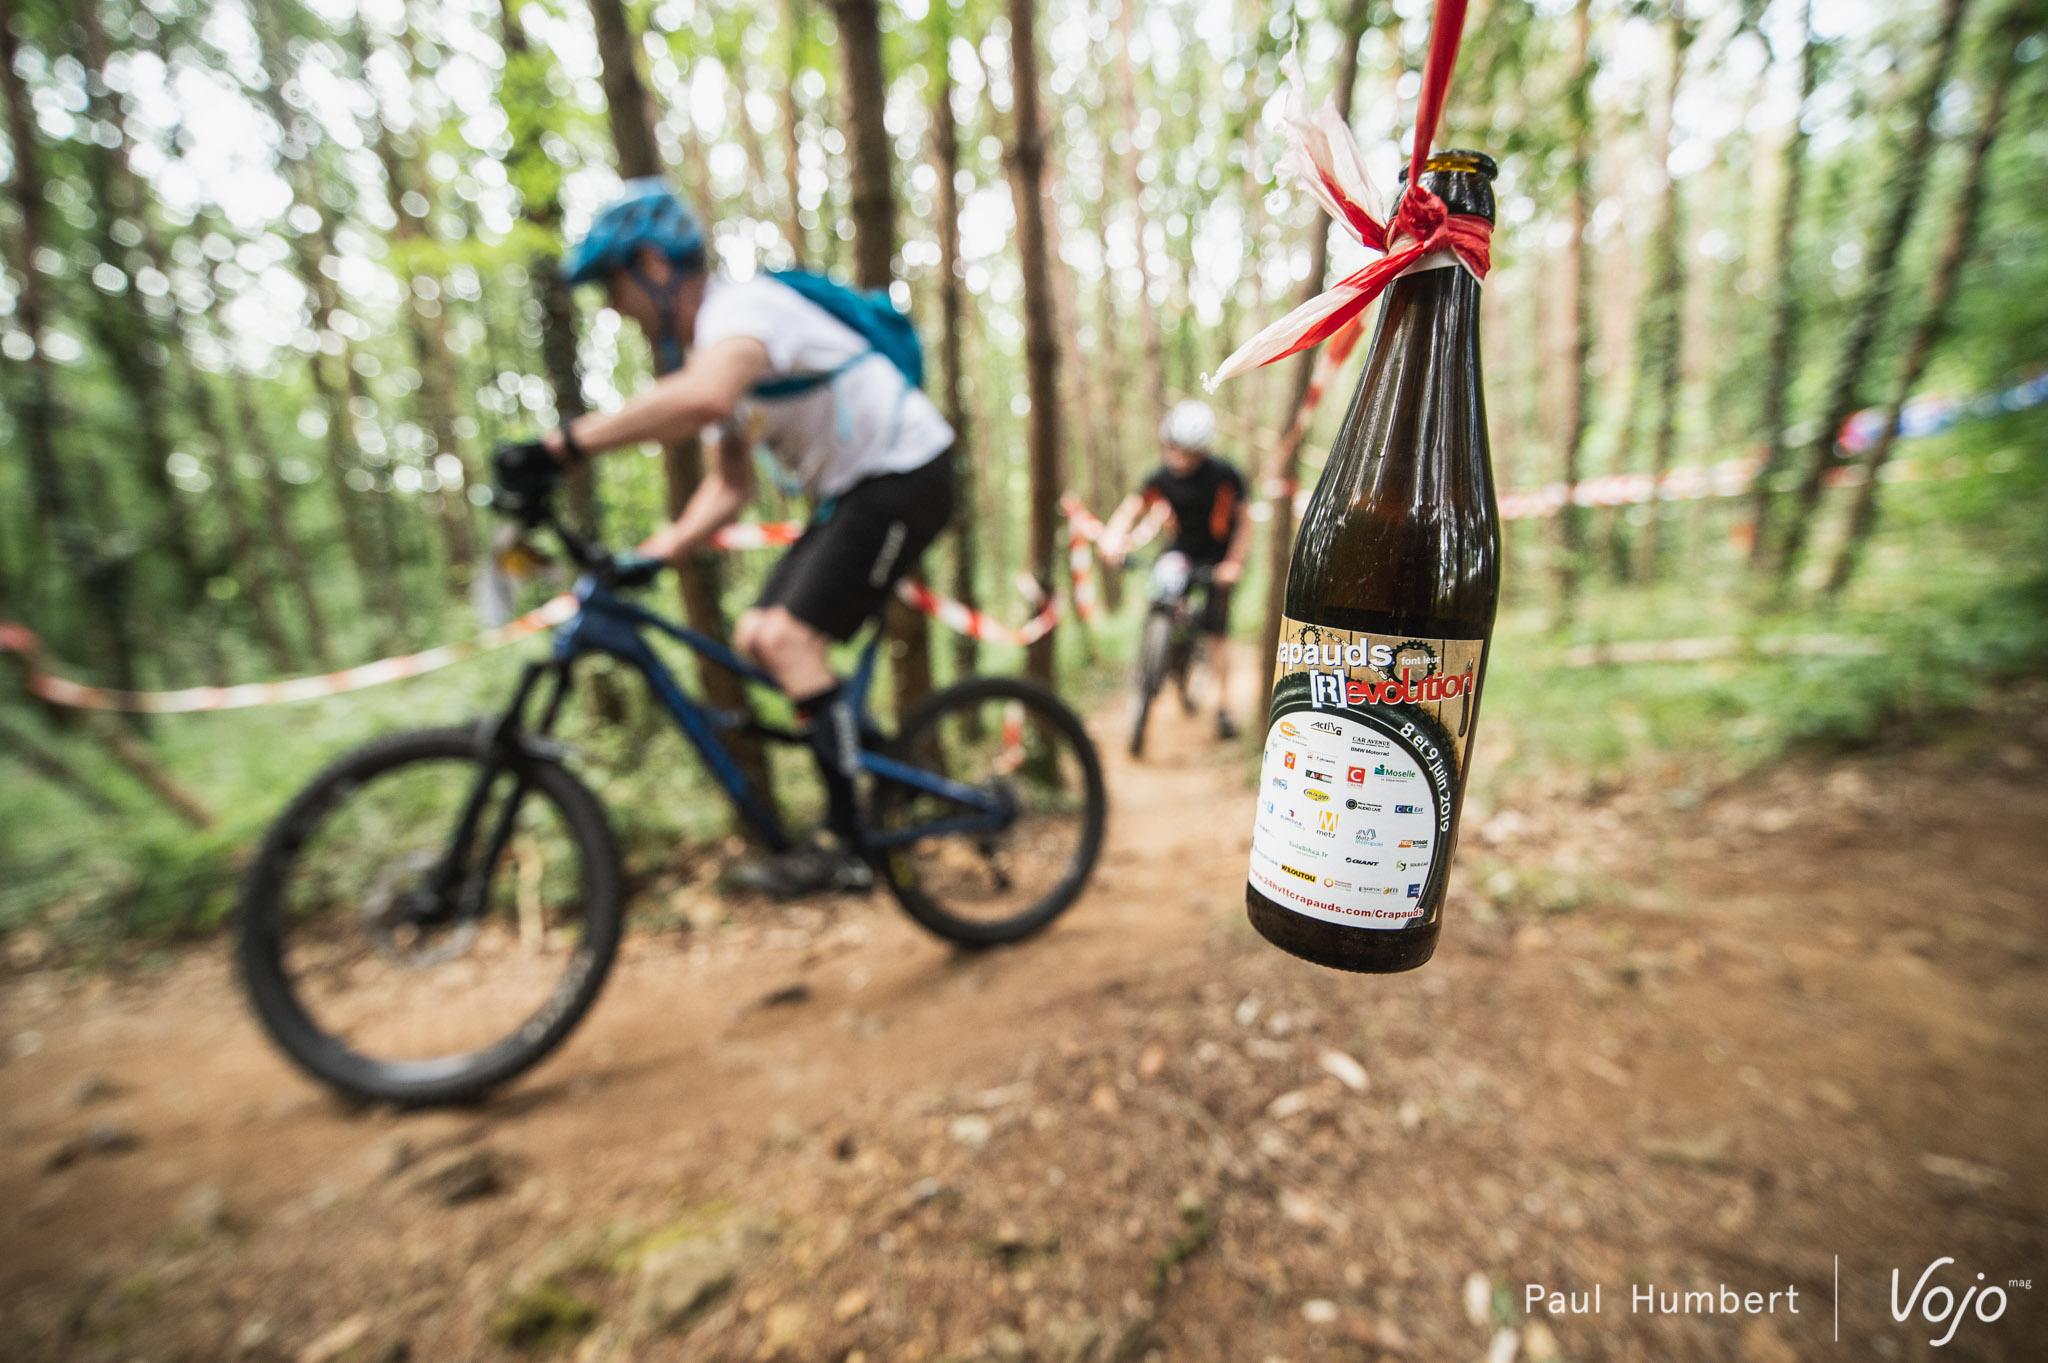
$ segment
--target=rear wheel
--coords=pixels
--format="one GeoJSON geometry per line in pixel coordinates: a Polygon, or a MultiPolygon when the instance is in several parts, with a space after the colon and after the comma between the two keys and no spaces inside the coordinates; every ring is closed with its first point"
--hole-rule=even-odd
{"type": "Polygon", "coordinates": [[[619,855],[602,808],[589,789],[555,760],[522,751],[505,752],[487,786],[468,855],[445,888],[436,877],[466,804],[486,773],[485,749],[473,729],[442,729],[395,736],[347,754],[314,779],[271,828],[248,875],[242,903],[240,957],[248,997],[274,1040],[308,1073],[350,1096],[414,1105],[466,1101],[526,1070],[563,1041],[595,999],[617,951],[624,890],[619,855]],[[510,828],[499,852],[483,864],[499,827],[510,828]]]}
{"type": "MultiPolygon", "coordinates": [[[[1040,930],[1071,905],[1087,881],[1098,857],[1106,823],[1106,794],[1099,757],[1079,718],[1052,694],[1022,679],[984,676],[934,694],[909,717],[888,755],[999,798],[1011,811],[995,830],[937,833],[882,852],[878,864],[891,889],[913,918],[935,934],[966,946],[987,946],[1018,940],[1040,930]]],[[[885,834],[974,817],[971,805],[893,781],[877,785],[870,822],[885,834]]]]}

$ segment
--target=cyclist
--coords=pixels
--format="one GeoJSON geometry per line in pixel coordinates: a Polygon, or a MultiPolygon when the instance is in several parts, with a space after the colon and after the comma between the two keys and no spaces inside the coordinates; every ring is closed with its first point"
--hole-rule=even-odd
{"type": "Polygon", "coordinates": [[[1206,403],[1190,400],[1175,404],[1161,425],[1162,464],[1112,513],[1098,544],[1111,565],[1120,564],[1129,553],[1131,532],[1145,514],[1165,509],[1176,525],[1170,551],[1184,554],[1203,581],[1204,600],[1196,618],[1200,631],[1209,637],[1208,658],[1216,689],[1218,737],[1228,740],[1238,733],[1228,713],[1228,619],[1232,588],[1241,578],[1249,540],[1249,520],[1245,513],[1245,482],[1233,465],[1211,453],[1216,429],[1215,415],[1206,403]]]}
{"type": "Polygon", "coordinates": [[[766,275],[735,282],[710,271],[703,229],[680,199],[658,178],[631,181],[564,256],[564,276],[570,284],[603,283],[613,309],[637,322],[659,356],[662,375],[615,411],[582,415],[535,442],[498,452],[499,485],[518,497],[546,493],[568,466],[605,451],[652,441],[674,443],[712,432],[716,454],[679,517],[638,546],[646,559],[676,564],[737,517],[755,496],[755,446],[766,446],[777,469],[814,498],[815,509],[802,535],[772,570],[758,600],[736,620],[732,642],[788,692],[806,723],[828,800],[829,834],[741,869],[740,884],[780,897],[871,887],[872,871],[861,856],[854,780],[860,740],[852,711],[827,656],[830,641],[845,641],[881,610],[897,580],[909,572],[949,519],[953,507],[952,430],[931,401],[861,333],[788,284],[766,275]]]}

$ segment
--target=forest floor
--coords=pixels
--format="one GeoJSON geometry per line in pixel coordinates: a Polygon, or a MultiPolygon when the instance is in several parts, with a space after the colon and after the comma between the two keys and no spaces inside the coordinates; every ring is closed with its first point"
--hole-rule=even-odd
{"type": "Polygon", "coordinates": [[[25,971],[0,986],[0,1358],[277,1360],[323,1363],[484,1358],[784,1360],[1293,1360],[2039,1358],[2048,1334],[2048,986],[2048,727],[1951,747],[1792,762],[1704,793],[1656,774],[1595,786],[1559,775],[1470,810],[1441,950],[1409,976],[1352,979],[1301,964],[1262,944],[1242,919],[1250,779],[1240,755],[1167,707],[1143,764],[1120,756],[1114,715],[1098,721],[1114,798],[1109,846],[1090,893],[1041,939],[987,955],[958,955],[923,935],[882,896],[790,909],[743,903],[695,914],[696,931],[633,934],[599,1005],[561,1053],[479,1107],[424,1113],[345,1109],[282,1062],[248,1017],[219,944],[190,948],[148,973],[25,971]],[[2002,1287],[2004,1316],[1948,1328],[1894,1322],[1886,1292],[1948,1255],[1927,1285],[2002,1287]],[[1631,1310],[1640,1288],[1716,1291],[1714,1314],[1631,1310]],[[1720,1314],[1722,1285],[1771,1309],[1720,1314]]]}

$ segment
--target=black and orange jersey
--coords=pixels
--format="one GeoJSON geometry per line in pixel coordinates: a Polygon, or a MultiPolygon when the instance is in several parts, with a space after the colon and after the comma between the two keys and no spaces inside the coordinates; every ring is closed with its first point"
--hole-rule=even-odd
{"type": "Polygon", "coordinates": [[[1244,508],[1246,490],[1243,478],[1230,462],[1208,455],[1186,477],[1177,477],[1162,465],[1141,486],[1140,495],[1148,508],[1162,499],[1171,507],[1176,527],[1172,549],[1185,554],[1196,566],[1212,565],[1224,559],[1244,508]]]}

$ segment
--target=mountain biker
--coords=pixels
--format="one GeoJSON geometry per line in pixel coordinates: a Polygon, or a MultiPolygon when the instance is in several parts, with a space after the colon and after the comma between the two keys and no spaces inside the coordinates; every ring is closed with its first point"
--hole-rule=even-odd
{"type": "Polygon", "coordinates": [[[679,442],[710,432],[716,455],[678,518],[638,545],[645,558],[673,564],[699,549],[755,498],[755,445],[771,452],[777,478],[790,478],[814,499],[815,509],[802,535],[774,567],[757,601],[734,623],[733,645],[764,668],[796,703],[827,793],[829,838],[821,837],[740,869],[740,884],[779,897],[871,887],[872,871],[860,854],[855,779],[860,741],[855,716],[827,657],[830,641],[844,642],[874,616],[949,519],[953,508],[952,429],[926,395],[866,337],[789,284],[765,274],[737,282],[710,271],[704,232],[689,209],[659,178],[632,180],[564,256],[568,284],[603,283],[612,308],[637,322],[659,357],[660,377],[614,411],[583,414],[535,442],[498,452],[499,484],[517,496],[546,492],[566,468],[599,453],[648,441],[679,442]]]}
{"type": "Polygon", "coordinates": [[[1215,415],[1206,403],[1189,399],[1174,405],[1160,427],[1161,466],[1114,510],[1098,543],[1107,562],[1120,565],[1130,552],[1130,535],[1142,516],[1165,507],[1176,525],[1170,551],[1184,554],[1193,568],[1210,570],[1203,580],[1204,599],[1195,620],[1209,640],[1208,659],[1216,689],[1218,738],[1231,739],[1238,733],[1228,711],[1228,617],[1233,586],[1240,580],[1249,542],[1249,519],[1245,514],[1245,482],[1233,465],[1211,453],[1216,429],[1215,415]]]}

